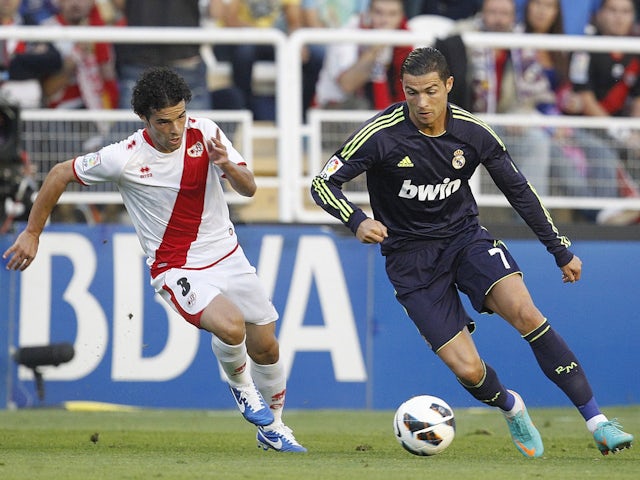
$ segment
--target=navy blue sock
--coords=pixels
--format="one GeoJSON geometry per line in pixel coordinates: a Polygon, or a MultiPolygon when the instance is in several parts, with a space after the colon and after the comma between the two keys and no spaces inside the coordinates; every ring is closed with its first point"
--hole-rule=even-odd
{"type": "Polygon", "coordinates": [[[490,366],[483,362],[485,374],[482,380],[476,385],[468,385],[459,378],[457,379],[465,389],[476,399],[488,405],[498,407],[506,411],[510,410],[513,406],[515,402],[515,398],[509,393],[499,380],[495,371],[490,366]]]}
{"type": "MultiPolygon", "coordinates": [[[[582,409],[593,410],[593,406],[588,406],[593,399],[593,393],[585,374],[576,357],[559,334],[545,321],[542,325],[523,337],[530,345],[540,367],[547,377],[559,387],[579,410],[583,413],[582,409]]],[[[595,409],[597,405],[594,401],[595,409]]]]}
{"type": "Polygon", "coordinates": [[[601,413],[601,412],[595,398],[592,397],[585,405],[578,406],[578,410],[585,420],[588,420],[592,418],[601,413]]]}

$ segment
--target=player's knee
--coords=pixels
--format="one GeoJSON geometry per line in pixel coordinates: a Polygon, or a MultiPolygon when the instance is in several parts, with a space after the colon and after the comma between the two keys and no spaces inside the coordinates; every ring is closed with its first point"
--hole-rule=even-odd
{"type": "Polygon", "coordinates": [[[462,384],[469,387],[473,387],[482,382],[485,372],[482,362],[466,362],[456,365],[454,373],[462,384]]]}
{"type": "Polygon", "coordinates": [[[201,319],[201,328],[217,336],[222,342],[232,345],[236,345],[242,342],[245,337],[245,328],[243,319],[234,315],[228,316],[223,316],[221,315],[214,317],[207,315],[203,315],[201,319]]]}
{"type": "Polygon", "coordinates": [[[534,304],[530,302],[528,302],[521,305],[513,319],[509,322],[523,335],[538,327],[544,321],[544,317],[534,304]]]}
{"type": "Polygon", "coordinates": [[[255,346],[248,344],[248,354],[255,363],[263,365],[267,365],[275,363],[279,360],[279,346],[275,336],[272,341],[262,342],[255,346]]]}

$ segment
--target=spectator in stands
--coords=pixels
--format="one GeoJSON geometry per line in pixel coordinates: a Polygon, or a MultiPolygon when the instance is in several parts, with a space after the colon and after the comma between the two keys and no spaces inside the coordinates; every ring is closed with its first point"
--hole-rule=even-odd
{"type": "MultiPolygon", "coordinates": [[[[593,116],[640,116],[640,57],[634,53],[610,52],[577,52],[572,56],[571,77],[575,90],[579,93],[583,103],[583,114],[593,116]]],[[[596,34],[614,36],[632,36],[635,19],[635,6],[633,0],[604,0],[595,20],[596,34]]]]}
{"type": "MultiPolygon", "coordinates": [[[[325,60],[316,89],[317,104],[320,108],[371,109],[382,109],[404,98],[400,81],[400,66],[412,48],[412,46],[364,45],[350,44],[332,44],[327,49],[325,60]]],[[[345,27],[353,29],[408,30],[407,21],[402,0],[371,0],[369,10],[352,19],[345,27]]]]}
{"type": "MultiPolygon", "coordinates": [[[[527,114],[538,113],[537,105],[553,103],[555,99],[542,68],[538,62],[534,51],[522,49],[495,49],[470,46],[465,46],[459,33],[436,41],[436,46],[445,56],[451,66],[455,81],[449,97],[451,102],[476,113],[512,113],[527,114]]],[[[536,187],[539,194],[544,195],[549,194],[549,179],[551,156],[551,139],[544,128],[507,126],[495,128],[507,144],[513,158],[522,172],[536,187]]],[[[475,19],[471,28],[488,32],[513,32],[516,25],[514,0],[484,0],[481,12],[475,19]]],[[[469,28],[469,22],[464,23],[465,28],[469,28]]]]}
{"type": "MultiPolygon", "coordinates": [[[[221,26],[232,28],[279,28],[288,34],[304,26],[302,0],[280,0],[268,2],[254,2],[246,0],[226,0],[221,5],[218,21],[221,26]]],[[[253,92],[253,66],[258,61],[273,61],[275,57],[275,50],[272,44],[243,44],[216,45],[214,51],[218,60],[231,62],[233,83],[242,93],[243,107],[252,111],[257,119],[269,114],[262,111],[259,105],[259,98],[253,92]]],[[[315,91],[316,80],[322,64],[324,48],[305,48],[302,53],[303,64],[302,69],[302,100],[303,116],[312,103],[315,91]]]]}
{"type": "MultiPolygon", "coordinates": [[[[602,3],[602,0],[561,0],[561,7],[562,11],[564,32],[570,35],[581,35],[585,33],[592,21],[593,17],[602,3]]],[[[525,7],[527,0],[515,0],[518,14],[518,19],[524,19],[525,13],[525,7]]]]}
{"type": "MultiPolygon", "coordinates": [[[[63,67],[58,73],[48,76],[43,82],[43,93],[46,106],[52,108],[85,108],[92,109],[115,108],[118,104],[118,87],[115,69],[115,57],[113,47],[110,43],[78,43],[59,39],[53,44],[63,57],[63,67]]],[[[103,26],[104,22],[95,7],[94,0],[58,0],[59,13],[43,22],[43,25],[68,26],[103,26]]]]}
{"type": "MultiPolygon", "coordinates": [[[[115,56],[113,44],[104,42],[93,43],[56,40],[53,45],[63,59],[62,68],[54,74],[48,76],[42,80],[43,103],[45,107],[61,109],[87,109],[96,110],[117,108],[119,96],[118,82],[115,67],[115,56]]],[[[57,0],[58,13],[44,20],[41,25],[62,27],[69,26],[87,26],[98,27],[106,25],[94,0],[57,0]]],[[[107,140],[111,125],[107,122],[101,120],[94,122],[77,122],[73,137],[61,145],[50,146],[45,138],[40,147],[43,151],[54,151],[58,148],[81,149],[92,149],[101,147],[107,140]]],[[[62,221],[71,222],[83,221],[92,222],[98,217],[98,207],[94,205],[75,204],[61,204],[56,207],[55,218],[62,221]]]]}
{"type": "MultiPolygon", "coordinates": [[[[116,44],[117,66],[120,89],[120,97],[119,108],[130,109],[131,94],[136,81],[145,69],[151,66],[167,66],[172,68],[186,80],[194,95],[189,105],[192,110],[207,110],[212,107],[208,87],[206,66],[200,54],[200,45],[172,44],[150,44],[116,44]]],[[[141,27],[201,27],[201,14],[199,0],[164,0],[160,2],[156,0],[112,0],[113,4],[123,15],[123,23],[130,26],[141,27]]]]}
{"type": "Polygon", "coordinates": [[[20,14],[24,17],[31,17],[35,23],[38,24],[50,17],[58,13],[58,9],[55,0],[21,0],[20,9],[20,14]]]}
{"type": "MultiPolygon", "coordinates": [[[[49,43],[37,42],[28,42],[12,39],[7,40],[0,40],[0,98],[8,102],[27,108],[37,108],[41,106],[41,91],[40,80],[62,69],[62,58],[58,51],[49,43]]],[[[37,23],[30,17],[19,14],[20,0],[2,0],[0,4],[0,25],[4,26],[15,25],[34,25],[37,23]]]]}
{"type": "MultiPolygon", "coordinates": [[[[617,178],[617,171],[619,164],[617,152],[601,141],[589,130],[563,127],[548,129],[552,139],[551,193],[564,196],[599,197],[617,197],[619,193],[617,178]]],[[[569,52],[559,51],[536,50],[537,59],[548,79],[549,87],[556,93],[556,103],[538,104],[538,110],[544,114],[559,115],[563,111],[570,114],[581,114],[582,105],[578,95],[573,92],[568,76],[569,52]]],[[[564,35],[563,18],[560,0],[527,0],[523,27],[524,33],[564,35]]],[[[579,211],[588,221],[595,221],[598,213],[596,210],[579,211]]]]}
{"type": "Polygon", "coordinates": [[[408,16],[411,17],[417,15],[438,15],[457,20],[465,19],[473,16],[480,11],[482,4],[482,0],[421,0],[413,1],[409,0],[405,2],[408,6],[413,4],[413,11],[407,10],[408,16]]]}
{"type": "Polygon", "coordinates": [[[364,10],[366,10],[366,6],[363,6],[363,0],[302,0],[303,18],[303,26],[311,28],[342,28],[355,15],[359,14],[364,10]]]}
{"type": "MultiPolygon", "coordinates": [[[[572,55],[570,69],[570,76],[575,91],[580,95],[584,115],[604,117],[609,116],[621,116],[640,117],[640,56],[634,53],[612,52],[577,52],[572,55]]],[[[636,178],[630,178],[624,171],[618,170],[623,194],[635,196],[640,195],[634,181],[640,180],[640,167],[637,161],[637,156],[640,151],[640,136],[637,131],[611,129],[602,133],[602,140],[618,148],[626,162],[626,169],[636,178]]],[[[595,17],[596,34],[623,37],[632,35],[636,16],[635,5],[632,0],[604,0],[595,17]]],[[[618,212],[617,216],[600,217],[601,223],[632,223],[639,220],[639,212],[618,212]]]]}

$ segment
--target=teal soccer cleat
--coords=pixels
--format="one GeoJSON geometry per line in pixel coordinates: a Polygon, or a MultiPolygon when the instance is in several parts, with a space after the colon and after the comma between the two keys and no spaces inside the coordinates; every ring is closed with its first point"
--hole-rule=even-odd
{"type": "MultiPolygon", "coordinates": [[[[513,441],[517,448],[525,457],[534,458],[542,456],[544,451],[543,443],[540,434],[532,422],[525,406],[522,411],[518,412],[515,416],[511,417],[505,416],[510,432],[513,441]]],[[[517,392],[509,391],[514,395],[521,399],[517,392]]]]}
{"type": "Polygon", "coordinates": [[[634,436],[623,431],[622,432],[622,427],[615,418],[614,420],[599,423],[593,434],[596,444],[600,452],[604,455],[606,455],[610,452],[615,453],[623,449],[632,447],[634,436]]]}

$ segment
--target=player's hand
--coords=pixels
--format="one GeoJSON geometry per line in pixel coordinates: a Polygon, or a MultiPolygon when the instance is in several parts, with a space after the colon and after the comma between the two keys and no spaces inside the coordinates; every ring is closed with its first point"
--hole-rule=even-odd
{"type": "Polygon", "coordinates": [[[23,271],[31,264],[34,259],[37,252],[39,241],[38,236],[25,231],[23,231],[17,238],[13,245],[6,250],[3,255],[3,259],[9,259],[6,265],[6,270],[18,270],[23,271]]]}
{"type": "Polygon", "coordinates": [[[221,167],[229,162],[226,146],[222,143],[221,138],[221,133],[220,129],[217,129],[216,136],[211,138],[207,141],[207,147],[209,155],[210,160],[216,165],[221,167]]]}
{"type": "Polygon", "coordinates": [[[387,229],[385,225],[378,221],[367,217],[358,227],[356,232],[356,236],[362,243],[381,243],[384,239],[388,237],[387,229]]]}
{"type": "Polygon", "coordinates": [[[570,262],[566,265],[561,268],[562,274],[562,279],[563,283],[573,283],[581,279],[582,261],[575,255],[574,255],[570,262]]]}

